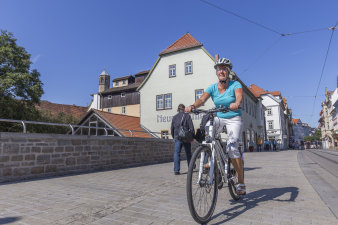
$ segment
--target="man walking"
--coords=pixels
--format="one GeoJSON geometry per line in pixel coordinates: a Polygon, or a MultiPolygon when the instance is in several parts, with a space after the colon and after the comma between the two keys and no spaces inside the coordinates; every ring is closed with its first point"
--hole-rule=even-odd
{"type": "Polygon", "coordinates": [[[262,148],[262,139],[259,135],[258,137],[257,142],[257,151],[260,152],[261,152],[262,148]]]}
{"type": "Polygon", "coordinates": [[[179,104],[177,111],[179,112],[173,117],[173,118],[171,126],[171,134],[173,138],[175,143],[174,148],[174,174],[179,176],[180,172],[180,154],[182,147],[183,146],[185,150],[188,164],[189,167],[189,165],[191,157],[191,144],[190,142],[186,143],[179,140],[178,137],[179,130],[181,125],[187,127],[190,131],[194,131],[194,127],[190,115],[185,113],[185,107],[183,104],[179,104]]]}

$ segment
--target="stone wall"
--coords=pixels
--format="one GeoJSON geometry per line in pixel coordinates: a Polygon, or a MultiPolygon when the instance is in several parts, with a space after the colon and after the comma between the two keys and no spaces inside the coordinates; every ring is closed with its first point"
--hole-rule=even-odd
{"type": "MultiPolygon", "coordinates": [[[[173,161],[174,144],[172,140],[155,139],[135,138],[108,137],[102,136],[80,136],[49,134],[33,134],[11,133],[0,133],[0,182],[12,181],[22,179],[61,175],[99,170],[120,168],[134,166],[156,163],[168,162],[173,161]]],[[[185,154],[181,154],[184,160],[185,154]]]]}

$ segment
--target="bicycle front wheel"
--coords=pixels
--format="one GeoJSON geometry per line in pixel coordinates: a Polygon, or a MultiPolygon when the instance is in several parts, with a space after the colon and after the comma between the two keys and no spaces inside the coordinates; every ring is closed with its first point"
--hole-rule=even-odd
{"type": "MultiPolygon", "coordinates": [[[[241,196],[237,194],[236,189],[236,184],[238,184],[238,178],[235,170],[231,162],[231,160],[229,164],[229,169],[228,178],[229,182],[228,185],[230,194],[233,199],[233,200],[238,201],[241,197],[241,196]]],[[[244,177],[244,160],[243,162],[243,179],[244,177]]]]}
{"type": "Polygon", "coordinates": [[[202,168],[201,173],[200,171],[201,155],[207,153],[207,158],[203,160],[203,164],[209,161],[211,156],[211,151],[209,147],[205,146],[199,146],[195,151],[191,159],[187,176],[187,183],[186,187],[188,204],[190,212],[195,221],[201,224],[203,224],[209,221],[215,209],[217,200],[218,190],[217,186],[218,184],[218,180],[216,176],[217,167],[216,164],[216,159],[214,165],[214,170],[212,182],[210,184],[209,169],[202,168]]]}

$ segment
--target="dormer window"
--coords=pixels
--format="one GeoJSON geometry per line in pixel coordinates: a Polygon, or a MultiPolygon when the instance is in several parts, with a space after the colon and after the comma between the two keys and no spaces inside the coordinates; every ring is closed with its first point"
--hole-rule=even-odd
{"type": "Polygon", "coordinates": [[[126,80],[123,80],[122,83],[124,86],[126,84],[126,80]]]}
{"type": "Polygon", "coordinates": [[[115,86],[119,86],[119,82],[117,80],[115,83],[115,86]]]}

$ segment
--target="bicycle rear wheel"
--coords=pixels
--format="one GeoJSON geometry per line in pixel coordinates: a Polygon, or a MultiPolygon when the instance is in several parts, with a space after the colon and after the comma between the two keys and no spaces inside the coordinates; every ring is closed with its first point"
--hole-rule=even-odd
{"type": "Polygon", "coordinates": [[[201,157],[201,152],[208,153],[208,161],[210,160],[211,154],[210,148],[206,146],[199,146],[195,151],[191,159],[187,176],[187,183],[186,187],[188,204],[190,212],[195,221],[201,224],[203,224],[209,221],[215,209],[217,200],[218,190],[217,186],[219,181],[216,178],[216,173],[217,169],[216,162],[215,163],[212,183],[210,184],[208,183],[209,179],[209,169],[202,169],[201,177],[199,182],[199,173],[201,157]],[[196,164],[196,170],[194,168],[196,164]]]}

